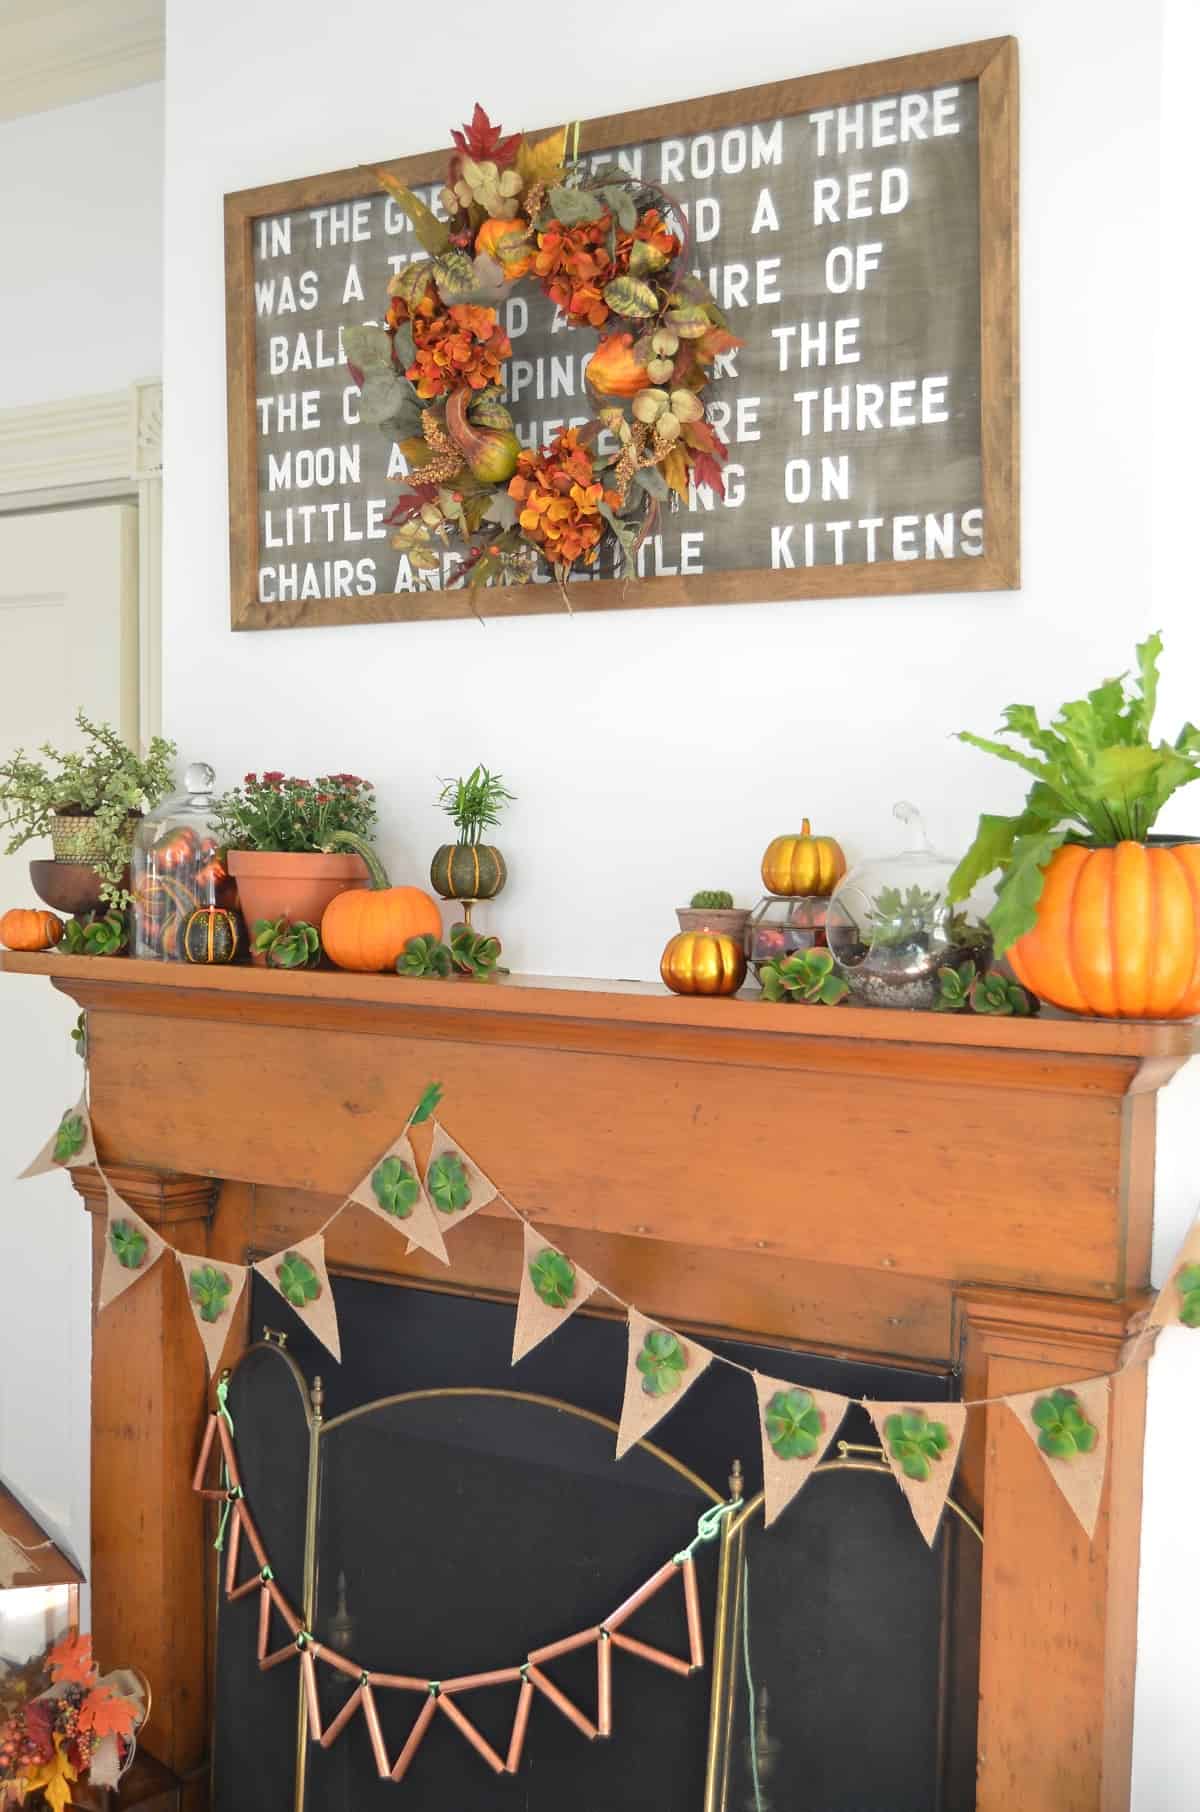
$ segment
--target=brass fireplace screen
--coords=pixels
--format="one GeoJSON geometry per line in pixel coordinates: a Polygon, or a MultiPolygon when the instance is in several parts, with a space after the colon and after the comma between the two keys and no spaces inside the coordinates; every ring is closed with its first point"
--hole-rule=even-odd
{"type": "MultiPolygon", "coordinates": [[[[490,1805],[488,1777],[525,1774],[523,1807],[672,1806],[720,1812],[777,1806],[783,1777],[814,1770],[805,1706],[793,1704],[794,1643],[822,1646],[831,1569],[859,1569],[880,1538],[869,1516],[901,1501],[876,1448],[844,1441],[817,1472],[827,1480],[874,1473],[889,1484],[855,1536],[844,1513],[832,1519],[844,1553],[796,1514],[823,1486],[811,1482],[781,1523],[763,1535],[761,1493],[743,1502],[740,1465],[718,1485],[646,1441],[614,1465],[612,1420],[553,1397],[500,1389],[424,1389],[373,1401],[325,1420],[319,1379],[311,1392],[292,1355],[267,1342],[250,1348],[228,1383],[228,1419],[214,1421],[205,1483],[223,1497],[213,1794],[214,1812],[236,1812],[252,1803],[352,1812],[399,1806],[490,1805]]],[[[887,1580],[924,1563],[947,1577],[954,1538],[975,1545],[979,1527],[951,1500],[956,1529],[930,1557],[912,1525],[889,1523],[893,1541],[911,1544],[873,1589],[874,1617],[859,1614],[863,1643],[905,1643],[911,1609],[888,1601],[887,1580]]],[[[901,1700],[879,1724],[879,1740],[913,1756],[910,1793],[943,1804],[919,1779],[926,1740],[900,1685],[901,1700]]],[[[919,1676],[929,1641],[913,1636],[909,1662],[919,1676]]],[[[937,1641],[937,1671],[946,1672],[944,1633],[937,1641]]],[[[901,1777],[889,1805],[909,1804],[901,1777]]],[[[838,1805],[833,1782],[818,1805],[838,1805]]]]}

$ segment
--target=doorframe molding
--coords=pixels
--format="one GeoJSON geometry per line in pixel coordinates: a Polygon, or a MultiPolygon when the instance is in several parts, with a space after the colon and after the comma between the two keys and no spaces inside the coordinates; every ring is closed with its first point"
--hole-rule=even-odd
{"type": "Polygon", "coordinates": [[[161,731],[162,611],[162,380],[147,378],[120,390],[0,410],[0,515],[129,497],[138,504],[139,725],[143,742],[161,731]]]}

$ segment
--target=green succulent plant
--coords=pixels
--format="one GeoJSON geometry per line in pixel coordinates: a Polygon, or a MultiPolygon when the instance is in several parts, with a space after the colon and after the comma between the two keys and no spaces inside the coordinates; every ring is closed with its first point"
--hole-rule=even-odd
{"type": "Polygon", "coordinates": [[[821,1415],[811,1394],[801,1387],[775,1393],[765,1408],[764,1423],[769,1444],[779,1459],[809,1458],[819,1451],[823,1429],[821,1415]]]}
{"type": "Polygon", "coordinates": [[[976,979],[976,964],[969,960],[955,967],[941,967],[938,972],[938,997],[934,1004],[934,1010],[944,1012],[962,1012],[971,1006],[971,991],[976,979]]]}
{"type": "Polygon", "coordinates": [[[1200,1263],[1183,1267],[1175,1280],[1181,1298],[1180,1321],[1189,1328],[1200,1328],[1200,1263]]]}
{"type": "Polygon", "coordinates": [[[437,1208],[447,1214],[460,1211],[468,1205],[471,1199],[470,1181],[462,1161],[455,1153],[445,1152],[432,1161],[429,1167],[426,1180],[428,1191],[437,1208]]]}
{"type": "Polygon", "coordinates": [[[118,955],[126,946],[129,932],[124,918],[120,913],[112,912],[104,915],[88,914],[73,918],[67,922],[59,948],[69,955],[100,956],[118,955]]]}
{"type": "Polygon", "coordinates": [[[82,1061],[87,1062],[87,1019],[85,1011],[80,1011],[75,1024],[71,1031],[70,1036],[75,1047],[76,1053],[82,1061]]]}
{"type": "Polygon", "coordinates": [[[229,1275],[214,1265],[209,1264],[194,1268],[189,1274],[188,1281],[189,1295],[197,1307],[201,1320],[208,1324],[216,1323],[226,1311],[233,1285],[229,1275]]]}
{"type": "Polygon", "coordinates": [[[1035,1013],[1041,1004],[1020,983],[999,973],[990,972],[976,979],[970,991],[970,1005],[973,1012],[980,1015],[1025,1017],[1035,1013]]]}
{"type": "Polygon", "coordinates": [[[320,1297],[322,1290],[321,1281],[314,1267],[299,1253],[292,1251],[286,1254],[277,1268],[277,1277],[280,1290],[286,1300],[296,1309],[303,1309],[320,1297]]]}
{"type": "Polygon", "coordinates": [[[418,934],[408,940],[396,962],[396,972],[404,977],[420,979],[433,977],[448,978],[452,972],[453,964],[448,946],[438,938],[418,934]]]}
{"type": "Polygon", "coordinates": [[[730,910],[734,907],[732,893],[725,890],[702,890],[693,895],[690,902],[691,909],[730,910]]]}
{"type": "Polygon", "coordinates": [[[891,1456],[899,1465],[905,1476],[918,1482],[929,1480],[932,1467],[951,1444],[949,1431],[942,1422],[930,1421],[925,1410],[909,1409],[889,1416],[884,1425],[884,1433],[891,1456]]]}
{"type": "Polygon", "coordinates": [[[656,1329],[645,1334],[642,1351],[637,1355],[636,1366],[642,1377],[642,1391],[651,1396],[666,1396],[677,1390],[682,1382],[682,1376],[688,1364],[688,1355],[685,1347],[674,1334],[666,1330],[656,1329]]]}
{"type": "Polygon", "coordinates": [[[85,1147],[87,1136],[87,1128],[83,1117],[71,1110],[63,1115],[55,1136],[53,1158],[56,1163],[66,1164],[85,1147]]]}
{"type": "Polygon", "coordinates": [[[450,951],[453,965],[460,973],[472,975],[475,979],[486,980],[497,974],[508,973],[498,965],[502,947],[499,938],[475,932],[468,924],[453,926],[450,933],[450,951]]]}
{"type": "Polygon", "coordinates": [[[373,1174],[371,1180],[372,1190],[380,1207],[390,1215],[402,1219],[409,1218],[420,1197],[420,1184],[411,1167],[394,1154],[383,1160],[373,1174]]]}
{"type": "Polygon", "coordinates": [[[1074,1392],[1058,1387],[1046,1396],[1036,1399],[1031,1410],[1032,1420],[1039,1430],[1038,1447],[1049,1456],[1060,1459],[1070,1459],[1093,1450],[1098,1442],[1098,1430],[1090,1421],[1074,1392]]]}
{"type": "Polygon", "coordinates": [[[763,964],[759,972],[763,995],[767,1001],[780,1002],[789,1001],[829,1005],[839,1004],[848,994],[848,984],[843,978],[834,974],[834,958],[827,949],[818,947],[810,950],[795,952],[776,961],[763,964]]]}
{"type": "Polygon", "coordinates": [[[131,1222],[123,1220],[110,1222],[108,1232],[110,1247],[119,1264],[126,1269],[135,1270],[141,1267],[147,1255],[148,1243],[146,1235],[131,1222]]]}
{"type": "Polygon", "coordinates": [[[306,969],[318,967],[321,957],[321,948],[319,930],[306,921],[292,921],[285,915],[273,921],[264,919],[256,922],[254,948],[257,953],[266,955],[267,966],[286,969],[306,969]]]}
{"type": "Polygon", "coordinates": [[[536,1294],[548,1307],[564,1308],[575,1292],[576,1284],[575,1266],[562,1254],[552,1248],[545,1248],[529,1266],[529,1274],[536,1294]]]}

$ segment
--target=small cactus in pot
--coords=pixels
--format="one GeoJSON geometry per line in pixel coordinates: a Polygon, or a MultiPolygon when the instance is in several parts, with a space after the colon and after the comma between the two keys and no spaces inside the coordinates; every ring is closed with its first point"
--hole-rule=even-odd
{"type": "Polygon", "coordinates": [[[498,824],[504,805],[516,798],[503,784],[502,777],[479,765],[469,775],[444,782],[437,803],[450,817],[458,832],[457,842],[440,846],[431,864],[430,879],[434,890],[446,900],[476,901],[494,898],[506,884],[507,868],[501,851],[481,841],[484,832],[498,824]]]}
{"type": "Polygon", "coordinates": [[[688,906],[675,909],[681,932],[709,931],[722,933],[731,937],[741,946],[744,941],[745,930],[749,914],[748,909],[734,907],[732,894],[728,890],[714,889],[695,892],[688,906]]]}

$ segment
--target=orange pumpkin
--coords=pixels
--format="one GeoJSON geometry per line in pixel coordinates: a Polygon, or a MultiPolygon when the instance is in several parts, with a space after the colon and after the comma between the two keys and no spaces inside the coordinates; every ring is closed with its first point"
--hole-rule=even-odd
{"type": "Polygon", "coordinates": [[[1127,841],[1099,850],[1064,844],[1047,865],[1036,925],[1010,948],[1006,955],[1019,982],[1043,999],[1073,1012],[1107,1017],[1165,1019],[1188,1017],[1200,1013],[1200,845],[1150,846],[1127,841]]]}
{"type": "Polygon", "coordinates": [[[761,871],[764,884],[772,894],[788,896],[809,895],[830,896],[846,870],[846,859],[838,843],[833,838],[812,836],[809,819],[804,818],[800,834],[776,837],[769,845],[762,860],[761,871]]]}
{"type": "Polygon", "coordinates": [[[323,913],[320,929],[322,944],[331,961],[341,969],[367,973],[391,970],[410,938],[419,935],[442,938],[441,910],[431,896],[414,886],[392,887],[375,851],[365,840],[349,832],[339,832],[330,841],[355,851],[366,861],[370,877],[367,889],[354,888],[335,896],[323,913]]]}
{"type": "Polygon", "coordinates": [[[506,281],[513,281],[527,274],[533,267],[535,249],[529,224],[524,218],[518,216],[512,219],[490,218],[482,223],[476,236],[475,249],[477,253],[488,255],[501,265],[506,281]]]}
{"type": "Polygon", "coordinates": [[[648,372],[633,351],[633,335],[629,332],[621,332],[602,337],[587,364],[587,382],[598,395],[629,397],[650,386],[651,380],[648,372]]]}
{"type": "Polygon", "coordinates": [[[62,937],[64,929],[63,922],[53,913],[38,909],[10,909],[0,917],[0,943],[15,951],[35,952],[48,949],[58,944],[62,937]]]}
{"type": "Polygon", "coordinates": [[[661,961],[660,974],[667,987],[678,994],[729,995],[737,992],[746,976],[746,960],[740,942],[722,933],[700,931],[679,933],[668,942],[661,961]]]}

